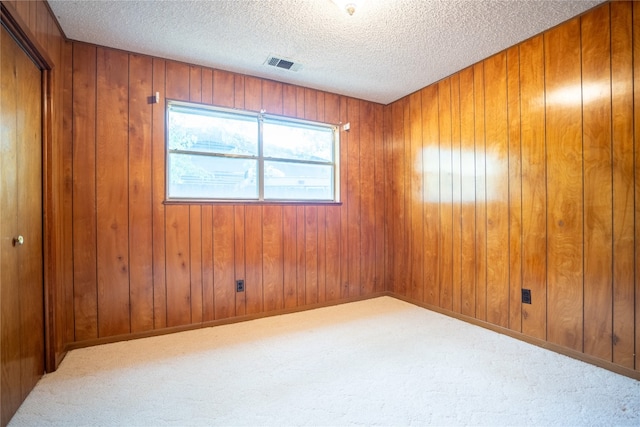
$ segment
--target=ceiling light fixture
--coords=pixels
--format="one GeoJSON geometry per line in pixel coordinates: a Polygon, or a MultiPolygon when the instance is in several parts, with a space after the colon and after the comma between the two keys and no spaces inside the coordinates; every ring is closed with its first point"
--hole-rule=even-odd
{"type": "Polygon", "coordinates": [[[343,10],[345,10],[349,15],[353,15],[357,9],[361,6],[364,1],[365,0],[332,0],[337,6],[343,10]]]}

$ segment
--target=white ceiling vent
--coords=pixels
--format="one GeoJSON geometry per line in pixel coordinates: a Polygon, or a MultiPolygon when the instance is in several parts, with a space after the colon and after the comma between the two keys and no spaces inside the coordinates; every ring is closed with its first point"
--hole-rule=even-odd
{"type": "Polygon", "coordinates": [[[272,66],[283,69],[291,71],[297,71],[302,68],[302,64],[296,63],[292,60],[280,58],[275,56],[269,56],[265,62],[266,65],[272,66]]]}

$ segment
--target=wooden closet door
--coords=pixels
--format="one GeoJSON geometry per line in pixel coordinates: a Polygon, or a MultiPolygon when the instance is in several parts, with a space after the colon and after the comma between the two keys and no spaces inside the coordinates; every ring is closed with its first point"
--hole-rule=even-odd
{"type": "Polygon", "coordinates": [[[1,41],[0,78],[1,82],[0,115],[2,133],[0,137],[0,325],[0,374],[1,425],[5,426],[44,372],[43,274],[42,197],[41,71],[2,27],[1,41]]]}

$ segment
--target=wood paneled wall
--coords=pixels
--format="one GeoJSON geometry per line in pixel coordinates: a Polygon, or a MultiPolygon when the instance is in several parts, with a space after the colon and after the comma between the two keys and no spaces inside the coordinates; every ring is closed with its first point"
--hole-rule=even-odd
{"type": "Polygon", "coordinates": [[[65,272],[65,266],[70,265],[70,255],[64,252],[64,241],[68,237],[65,233],[64,217],[65,201],[64,194],[67,183],[64,179],[64,169],[69,166],[64,162],[63,139],[66,120],[63,107],[65,57],[64,53],[65,39],[45,1],[12,1],[2,0],[2,5],[8,9],[10,14],[19,21],[21,29],[25,32],[29,40],[37,45],[37,49],[51,61],[52,68],[48,74],[47,92],[43,101],[45,111],[44,116],[49,123],[45,125],[43,158],[46,174],[44,178],[43,189],[45,214],[44,219],[46,235],[44,248],[45,252],[46,305],[48,310],[46,317],[47,370],[53,370],[63,357],[65,342],[64,338],[65,312],[64,296],[65,272]]]}
{"type": "Polygon", "coordinates": [[[389,219],[389,284],[393,292],[408,299],[505,328],[630,369],[640,370],[640,201],[640,61],[632,61],[640,56],[640,3],[612,1],[406,97],[384,108],[385,138],[390,189],[386,201],[386,215],[389,219]],[[532,290],[532,304],[521,304],[521,288],[532,290]]]}
{"type": "Polygon", "coordinates": [[[272,81],[75,42],[65,52],[70,57],[65,107],[71,122],[65,146],[69,164],[66,180],[73,184],[69,192],[71,239],[65,244],[72,255],[67,289],[68,303],[67,342],[83,342],[248,315],[252,315],[371,295],[384,291],[385,211],[383,109],[381,105],[272,81]],[[351,122],[351,131],[341,133],[341,205],[223,204],[165,204],[165,98],[271,113],[332,123],[351,122]],[[236,279],[245,279],[246,292],[235,293],[236,279]],[[162,102],[152,105],[148,98],[159,91],[162,102]]]}

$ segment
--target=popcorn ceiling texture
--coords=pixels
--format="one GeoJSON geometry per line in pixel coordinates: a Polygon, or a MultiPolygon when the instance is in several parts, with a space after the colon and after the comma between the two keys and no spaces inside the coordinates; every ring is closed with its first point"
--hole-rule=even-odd
{"type": "Polygon", "coordinates": [[[640,426],[640,382],[479,327],[388,297],[384,297],[360,302],[164,336],[116,343],[70,351],[56,372],[44,376],[24,402],[9,426],[159,426],[163,425],[276,426],[430,425],[545,426],[640,426]]]}
{"type": "Polygon", "coordinates": [[[361,8],[352,16],[341,10],[330,0],[296,0],[134,1],[86,1],[48,0],[67,37],[71,39],[300,85],[387,104],[596,6],[602,0],[549,0],[545,1],[521,0],[498,1],[494,0],[366,0],[361,8]],[[263,65],[269,54],[295,60],[303,65],[302,71],[293,72],[263,65]]]}

